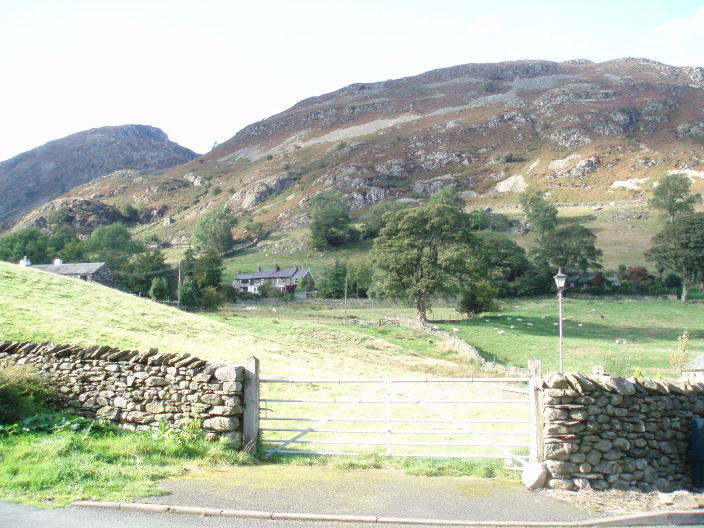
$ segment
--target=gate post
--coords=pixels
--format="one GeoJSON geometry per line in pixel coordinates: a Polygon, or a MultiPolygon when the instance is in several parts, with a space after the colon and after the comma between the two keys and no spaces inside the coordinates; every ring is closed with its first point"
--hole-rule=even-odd
{"type": "Polygon", "coordinates": [[[529,381],[529,385],[528,389],[529,397],[530,419],[530,441],[529,462],[544,462],[543,423],[543,409],[542,386],[542,360],[535,358],[528,361],[529,381]]]}
{"type": "Polygon", "coordinates": [[[244,377],[243,414],[243,451],[255,455],[257,451],[259,428],[260,397],[259,390],[259,359],[253,356],[246,360],[245,365],[244,377]]]}

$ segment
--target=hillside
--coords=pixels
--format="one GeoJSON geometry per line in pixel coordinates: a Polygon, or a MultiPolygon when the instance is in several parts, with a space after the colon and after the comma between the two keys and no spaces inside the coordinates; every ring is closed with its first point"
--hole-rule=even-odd
{"type": "MultiPolygon", "coordinates": [[[[146,219],[135,232],[142,237],[155,237],[176,246],[187,246],[194,223],[205,211],[217,205],[227,205],[238,218],[252,218],[287,233],[283,251],[308,251],[306,237],[299,234],[309,221],[305,205],[311,196],[329,188],[343,191],[357,217],[373,204],[393,199],[417,204],[442,187],[451,186],[461,191],[469,207],[505,206],[516,202],[516,193],[531,185],[548,192],[552,201],[570,204],[616,203],[625,207],[642,204],[660,178],[670,172],[686,172],[693,180],[693,192],[704,192],[704,69],[672,67],[644,59],[622,59],[598,64],[582,60],[562,62],[534,61],[465,65],[436,70],[413,77],[368,84],[355,84],[322,96],[309,98],[281,113],[247,127],[206,155],[165,173],[135,178],[129,174],[116,173],[75,189],[66,199],[97,200],[112,207],[138,202],[147,210],[161,212],[146,219]],[[170,218],[165,226],[161,216],[170,218]]],[[[22,220],[23,225],[40,222],[50,210],[33,212],[22,220]]]]}
{"type": "Polygon", "coordinates": [[[53,141],[0,163],[0,224],[14,218],[31,208],[42,204],[80,185],[119,170],[132,170],[131,179],[138,179],[139,174],[159,171],[180,165],[196,157],[195,153],[170,141],[165,133],[157,128],[141,125],[125,125],[87,130],[53,141]]]}
{"type": "Polygon", "coordinates": [[[430,372],[448,375],[472,368],[468,362],[456,354],[443,349],[440,341],[407,329],[397,328],[381,337],[369,333],[362,327],[347,326],[341,328],[339,321],[327,323],[314,320],[279,320],[277,314],[265,308],[252,318],[231,315],[210,316],[185,312],[99,285],[0,262],[0,314],[0,340],[51,342],[85,345],[98,344],[145,351],[151,348],[174,352],[186,352],[206,359],[242,364],[247,357],[254,355],[260,359],[262,372],[267,376],[293,376],[310,375],[311,364],[319,376],[376,376],[379,365],[384,365],[389,375],[425,375],[430,372]]]}

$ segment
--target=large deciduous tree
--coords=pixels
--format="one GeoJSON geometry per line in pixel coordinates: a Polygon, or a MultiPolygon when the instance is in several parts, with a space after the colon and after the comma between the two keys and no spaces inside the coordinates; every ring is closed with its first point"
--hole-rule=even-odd
{"type": "Polygon", "coordinates": [[[703,200],[699,194],[690,194],[690,187],[691,183],[689,177],[684,174],[671,174],[662,179],[657,187],[653,190],[653,197],[647,202],[650,207],[664,211],[670,218],[671,223],[678,213],[693,213],[695,204],[699,203],[703,200]]]}
{"type": "Polygon", "coordinates": [[[475,251],[476,258],[474,264],[477,274],[491,279],[507,281],[512,281],[530,269],[530,263],[527,257],[525,249],[518,245],[505,234],[491,231],[486,231],[475,234],[479,242],[475,251]]]}
{"type": "Polygon", "coordinates": [[[236,219],[228,215],[227,209],[223,207],[219,207],[202,216],[193,231],[193,244],[196,250],[205,251],[212,249],[221,254],[226,252],[231,249],[233,243],[232,232],[232,227],[236,224],[236,219]]]}
{"type": "Polygon", "coordinates": [[[124,267],[131,256],[135,254],[144,252],[145,248],[142,244],[136,241],[132,240],[129,232],[124,224],[118,223],[105,226],[101,226],[94,230],[90,237],[83,242],[83,252],[86,257],[92,261],[102,261],[106,263],[111,271],[118,272],[124,267]]]}
{"type": "Polygon", "coordinates": [[[428,203],[432,205],[441,204],[449,205],[464,209],[466,204],[464,199],[455,188],[448,186],[437,191],[431,195],[428,203]]]}
{"type": "Polygon", "coordinates": [[[536,263],[542,267],[549,267],[552,271],[557,269],[586,271],[590,268],[601,269],[601,261],[602,251],[595,246],[596,236],[591,230],[578,224],[572,224],[546,233],[540,242],[540,246],[534,249],[531,253],[536,263]]]}
{"type": "Polygon", "coordinates": [[[159,249],[134,255],[129,260],[121,269],[115,271],[115,276],[120,286],[128,290],[141,296],[145,296],[149,294],[151,289],[153,280],[158,277],[162,278],[166,281],[168,287],[169,279],[173,280],[174,270],[169,266],[165,262],[164,256],[159,249]]]}
{"type": "Polygon", "coordinates": [[[413,302],[420,320],[425,321],[430,298],[434,295],[455,295],[460,291],[462,283],[471,273],[472,247],[476,241],[470,231],[468,216],[456,207],[441,204],[421,207],[399,211],[388,216],[386,225],[375,240],[371,253],[374,263],[386,273],[380,286],[382,294],[392,297],[409,298],[413,302]]]}
{"type": "Polygon", "coordinates": [[[39,264],[47,262],[49,258],[47,249],[48,239],[39,228],[33,227],[29,227],[14,232],[0,238],[0,260],[17,263],[26,255],[33,264],[39,264]]]}
{"type": "Polygon", "coordinates": [[[557,209],[554,204],[545,200],[542,193],[536,189],[529,188],[519,194],[519,202],[523,208],[528,221],[537,231],[541,239],[549,232],[553,231],[557,225],[557,209]]]}
{"type": "Polygon", "coordinates": [[[697,282],[702,280],[704,269],[704,213],[698,213],[691,215],[679,215],[659,233],[653,239],[653,245],[646,253],[646,259],[653,262],[660,268],[677,273],[682,278],[682,292],[681,299],[683,303],[687,302],[689,291],[697,282]]]}
{"type": "Polygon", "coordinates": [[[308,206],[312,220],[310,226],[312,246],[319,249],[326,249],[339,246],[345,243],[358,240],[359,232],[350,225],[350,206],[342,193],[337,190],[330,190],[317,195],[310,199],[308,206]]]}

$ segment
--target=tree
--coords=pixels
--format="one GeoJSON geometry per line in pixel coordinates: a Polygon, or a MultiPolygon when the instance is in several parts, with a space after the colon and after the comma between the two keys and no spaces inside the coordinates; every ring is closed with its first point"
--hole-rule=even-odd
{"type": "Polygon", "coordinates": [[[437,191],[431,195],[428,203],[432,205],[439,204],[444,204],[464,209],[465,205],[465,201],[455,188],[447,186],[437,191]]]}
{"type": "Polygon", "coordinates": [[[188,308],[201,308],[200,297],[197,286],[195,284],[189,277],[182,283],[179,301],[180,306],[188,308]]]}
{"type": "Polygon", "coordinates": [[[345,282],[347,275],[347,265],[344,263],[336,260],[333,267],[327,271],[322,280],[319,291],[320,295],[325,298],[343,298],[345,293],[345,282]]]}
{"type": "Polygon", "coordinates": [[[476,313],[494,311],[499,308],[495,301],[498,291],[488,280],[481,280],[476,282],[472,282],[469,288],[465,289],[459,302],[457,309],[460,313],[465,313],[470,320],[476,313]]]}
{"type": "Polygon", "coordinates": [[[704,269],[704,213],[696,213],[692,215],[679,215],[659,233],[652,239],[653,245],[645,254],[647,260],[653,262],[659,267],[678,274],[682,280],[682,290],[681,301],[686,304],[689,292],[696,283],[702,280],[704,269]]]}
{"type": "Polygon", "coordinates": [[[193,231],[192,235],[193,239],[193,244],[196,250],[205,251],[209,249],[213,249],[221,254],[226,252],[231,249],[233,243],[232,232],[232,228],[236,223],[236,219],[228,215],[226,208],[222,207],[218,207],[207,213],[201,217],[193,231]]]}
{"type": "Polygon", "coordinates": [[[474,270],[476,274],[489,278],[507,281],[512,281],[527,271],[531,267],[527,257],[526,251],[512,240],[505,234],[488,231],[475,234],[479,243],[475,250],[474,270]]]}
{"type": "Polygon", "coordinates": [[[413,301],[420,321],[426,321],[426,310],[429,305],[431,296],[438,294],[456,295],[459,291],[461,283],[471,274],[472,249],[476,242],[469,229],[468,216],[455,207],[442,204],[403,210],[390,215],[385,226],[375,241],[371,254],[374,263],[386,273],[380,286],[385,296],[407,298],[413,301]]]}
{"type": "Polygon", "coordinates": [[[53,255],[61,254],[63,258],[62,250],[70,243],[74,243],[78,242],[75,232],[72,226],[65,224],[58,225],[52,229],[51,235],[47,242],[47,248],[48,254],[53,255]]]}
{"type": "Polygon", "coordinates": [[[152,279],[149,291],[149,295],[151,299],[155,301],[159,301],[164,299],[168,297],[170,290],[168,282],[165,277],[156,277],[152,279]]]}
{"type": "Polygon", "coordinates": [[[523,208],[528,222],[533,225],[539,234],[541,239],[549,232],[554,230],[557,225],[557,208],[551,203],[544,198],[542,193],[536,189],[529,188],[519,194],[519,202],[523,208]]]}
{"type": "Polygon", "coordinates": [[[193,264],[193,279],[200,291],[209,286],[217,288],[220,284],[222,277],[223,266],[222,265],[222,259],[215,248],[209,248],[206,253],[195,260],[193,264]]]}
{"type": "Polygon", "coordinates": [[[168,282],[166,275],[170,275],[174,273],[170,267],[166,265],[164,257],[160,250],[156,249],[152,251],[133,255],[125,265],[120,270],[115,270],[114,274],[119,285],[129,291],[144,296],[149,295],[154,278],[161,276],[168,282]]]}
{"type": "Polygon", "coordinates": [[[14,232],[0,238],[0,260],[17,263],[26,255],[32,263],[39,264],[48,262],[49,257],[47,249],[48,239],[39,228],[33,227],[29,227],[14,232]]]}
{"type": "Polygon", "coordinates": [[[319,249],[327,249],[331,247],[337,247],[345,243],[357,240],[360,233],[350,225],[350,205],[339,190],[330,190],[315,196],[309,200],[308,207],[312,220],[310,226],[312,246],[319,249]]]}
{"type": "Polygon", "coordinates": [[[701,196],[697,194],[694,195],[690,194],[690,179],[684,174],[672,174],[664,177],[653,191],[653,197],[647,202],[650,207],[664,211],[670,218],[671,223],[678,213],[693,213],[695,204],[702,202],[701,196]]]}
{"type": "Polygon", "coordinates": [[[88,257],[91,261],[104,261],[112,272],[119,272],[127,262],[131,255],[143,252],[145,248],[141,243],[132,240],[128,230],[122,223],[116,223],[106,226],[102,226],[95,229],[89,238],[83,242],[84,255],[88,257]]]}
{"type": "Polygon", "coordinates": [[[260,284],[257,289],[258,295],[263,298],[274,298],[279,296],[280,294],[279,290],[273,285],[270,283],[265,281],[260,284]]]}
{"type": "Polygon", "coordinates": [[[364,240],[372,239],[376,237],[385,224],[384,215],[387,213],[395,212],[409,207],[408,205],[400,202],[381,202],[370,207],[367,213],[363,218],[361,237],[364,240]]]}
{"type": "Polygon", "coordinates": [[[491,214],[484,210],[478,209],[474,209],[468,213],[470,220],[470,225],[473,230],[483,230],[488,228],[491,226],[492,218],[491,214]]]}
{"type": "Polygon", "coordinates": [[[348,295],[357,297],[366,298],[368,291],[372,284],[374,270],[370,261],[365,258],[358,258],[347,262],[348,291],[348,295]]]}
{"type": "Polygon", "coordinates": [[[315,287],[315,283],[311,275],[306,275],[298,284],[297,288],[301,291],[306,292],[310,292],[314,291],[315,287]]]}
{"type": "Polygon", "coordinates": [[[69,212],[67,208],[62,206],[55,210],[50,213],[47,217],[47,223],[54,228],[57,227],[68,225],[70,224],[70,216],[69,212]]]}
{"type": "Polygon", "coordinates": [[[215,287],[211,286],[207,286],[201,291],[200,296],[200,301],[203,308],[208,309],[214,309],[221,305],[224,300],[222,296],[215,287]]]}
{"type": "Polygon", "coordinates": [[[648,280],[650,277],[645,267],[641,266],[628,266],[626,273],[626,279],[632,281],[641,281],[648,280]]]}
{"type": "Polygon", "coordinates": [[[262,235],[264,231],[264,226],[262,222],[254,221],[247,221],[244,226],[247,231],[250,235],[252,239],[259,239],[262,235]]]}
{"type": "Polygon", "coordinates": [[[568,226],[548,232],[542,239],[538,248],[534,249],[531,253],[536,263],[541,267],[556,270],[560,268],[567,270],[587,271],[589,268],[598,269],[602,267],[600,261],[603,252],[595,247],[596,235],[590,230],[578,224],[573,224],[568,226]]]}

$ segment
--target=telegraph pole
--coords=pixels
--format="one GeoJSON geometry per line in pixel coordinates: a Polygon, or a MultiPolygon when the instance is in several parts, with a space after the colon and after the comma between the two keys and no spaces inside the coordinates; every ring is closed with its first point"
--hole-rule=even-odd
{"type": "Polygon", "coordinates": [[[180,310],[180,305],[181,285],[181,260],[179,260],[178,263],[178,272],[177,293],[177,306],[180,310]]]}

